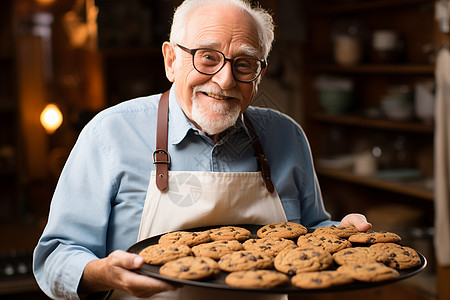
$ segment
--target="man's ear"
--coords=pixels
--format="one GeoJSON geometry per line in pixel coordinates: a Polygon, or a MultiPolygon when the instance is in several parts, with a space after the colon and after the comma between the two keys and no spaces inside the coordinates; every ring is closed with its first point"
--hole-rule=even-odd
{"type": "Polygon", "coordinates": [[[174,72],[176,55],[175,54],[174,47],[168,42],[164,42],[162,46],[162,51],[164,58],[165,70],[166,76],[170,82],[174,82],[175,78],[174,72]]]}
{"type": "Polygon", "coordinates": [[[266,64],[266,66],[262,71],[260,75],[260,79],[262,79],[268,67],[268,64],[266,64]]]}

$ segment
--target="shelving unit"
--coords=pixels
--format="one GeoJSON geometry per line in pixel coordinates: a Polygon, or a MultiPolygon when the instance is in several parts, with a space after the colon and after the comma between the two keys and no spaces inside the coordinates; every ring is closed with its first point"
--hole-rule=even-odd
{"type": "Polygon", "coordinates": [[[148,95],[161,92],[165,89],[170,88],[170,82],[163,76],[164,72],[163,55],[162,57],[161,47],[153,46],[155,47],[131,48],[113,48],[103,49],[100,51],[102,59],[106,104],[110,106],[126,100],[141,96],[148,95]]]}
{"type": "MultiPolygon", "coordinates": [[[[433,227],[433,153],[434,123],[426,123],[415,116],[401,121],[388,118],[381,109],[381,104],[388,89],[393,86],[407,85],[412,92],[416,83],[434,79],[434,47],[437,37],[434,15],[434,1],[426,0],[330,1],[320,1],[308,0],[305,4],[305,15],[307,19],[307,38],[304,51],[304,93],[305,105],[303,126],[309,138],[325,203],[334,218],[338,219],[348,213],[358,211],[366,214],[386,205],[401,205],[421,212],[421,218],[413,226],[433,227]],[[353,84],[351,108],[341,113],[329,113],[322,107],[317,86],[317,79],[324,75],[334,78],[350,80],[353,84]],[[363,51],[362,57],[357,63],[343,65],[335,61],[333,36],[338,25],[346,21],[361,26],[359,37],[363,51]],[[403,54],[398,60],[380,62],[375,59],[371,47],[372,33],[378,30],[394,30],[404,43],[403,54]],[[374,155],[371,161],[376,163],[376,170],[364,175],[355,171],[356,157],[362,152],[367,152],[374,155]],[[418,171],[422,176],[404,178],[386,177],[378,176],[384,172],[401,170],[418,171]],[[353,158],[352,163],[327,165],[322,161],[343,158],[353,158]],[[403,143],[402,154],[403,160],[400,159],[399,140],[403,143]],[[391,156],[390,161],[382,159],[386,152],[391,156]],[[375,110],[376,114],[368,114],[375,110]]],[[[395,224],[395,220],[380,219],[383,223],[395,224]]],[[[398,216],[399,220],[404,216],[398,216]]]]}
{"type": "Polygon", "coordinates": [[[126,3],[120,0],[96,0],[96,4],[99,8],[98,22],[99,26],[98,34],[99,48],[102,62],[103,86],[106,106],[110,106],[126,100],[141,96],[154,94],[162,92],[170,87],[170,83],[164,76],[165,72],[161,47],[163,42],[168,39],[167,33],[170,29],[170,21],[173,8],[180,4],[181,0],[152,1],[142,0],[132,0],[126,3]]]}
{"type": "Polygon", "coordinates": [[[367,119],[362,116],[354,115],[332,115],[324,113],[319,112],[310,116],[312,119],[318,122],[353,126],[357,126],[375,129],[397,131],[418,133],[433,134],[434,130],[434,126],[432,125],[415,122],[396,122],[388,120],[382,119],[367,119]]]}
{"type": "Polygon", "coordinates": [[[433,190],[425,185],[427,184],[420,180],[411,180],[404,182],[392,182],[370,176],[360,176],[348,171],[337,170],[322,168],[317,168],[317,171],[320,176],[326,177],[342,181],[387,191],[407,195],[429,201],[433,201],[433,190]]]}
{"type": "Polygon", "coordinates": [[[412,74],[417,74],[432,75],[434,72],[434,66],[429,64],[397,64],[393,65],[387,64],[363,64],[352,66],[340,66],[333,64],[324,64],[318,63],[311,66],[316,72],[328,72],[343,73],[366,74],[403,74],[407,73],[412,74]]]}
{"type": "MultiPolygon", "coordinates": [[[[415,119],[402,122],[390,120],[382,116],[369,117],[364,113],[367,108],[378,106],[383,93],[390,84],[408,84],[411,88],[415,82],[426,78],[433,79],[434,66],[430,61],[429,55],[421,50],[413,47],[408,48],[408,45],[433,44],[433,1],[419,0],[402,0],[400,1],[360,1],[349,3],[338,3],[331,1],[318,3],[310,0],[305,8],[309,16],[308,25],[310,31],[306,53],[308,58],[305,72],[308,82],[305,94],[308,100],[306,114],[306,130],[310,138],[314,156],[318,158],[324,155],[328,156],[333,152],[324,136],[329,128],[339,128],[342,134],[350,136],[349,145],[375,133],[385,136],[405,135],[410,138],[417,139],[431,146],[435,127],[431,124],[425,124],[415,119]],[[391,63],[375,63],[366,55],[360,63],[351,65],[340,65],[334,62],[331,34],[335,22],[346,18],[360,21],[369,33],[377,29],[393,29],[399,32],[407,44],[404,55],[404,60],[391,63]],[[315,82],[316,78],[323,74],[353,79],[355,89],[352,109],[346,114],[331,114],[323,111],[319,103],[315,82]],[[421,20],[419,31],[411,24],[411,31],[405,30],[401,20],[408,18],[421,20]],[[426,36],[418,35],[426,31],[426,36]],[[388,21],[385,14],[391,17],[388,21]]],[[[361,177],[349,171],[330,170],[318,167],[318,175],[354,184],[359,184],[423,199],[432,200],[433,196],[432,190],[419,188],[405,188],[409,183],[399,182],[385,182],[375,177],[361,177]]],[[[367,55],[368,48],[366,36],[365,50],[367,55]]]]}
{"type": "Polygon", "coordinates": [[[14,25],[13,12],[14,1],[9,0],[2,2],[2,9],[0,13],[0,40],[2,41],[0,45],[0,191],[0,218],[1,222],[10,221],[17,218],[20,195],[20,183],[18,170],[20,153],[19,148],[19,137],[20,133],[19,126],[19,118],[17,98],[16,67],[15,46],[13,32],[14,25]]]}
{"type": "Polygon", "coordinates": [[[324,1],[311,9],[311,14],[334,14],[365,11],[377,9],[388,9],[397,7],[401,7],[418,4],[430,2],[429,0],[397,0],[393,1],[387,0],[381,0],[377,1],[361,1],[357,3],[345,3],[343,2],[336,5],[337,1],[324,1]]]}

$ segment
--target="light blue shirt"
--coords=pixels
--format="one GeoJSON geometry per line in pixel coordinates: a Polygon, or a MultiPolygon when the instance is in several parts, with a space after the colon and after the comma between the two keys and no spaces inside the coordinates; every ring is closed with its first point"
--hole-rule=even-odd
{"type": "MultiPolygon", "coordinates": [[[[152,153],[155,149],[157,109],[160,95],[154,95],[124,102],[101,112],[83,129],[63,169],[52,200],[48,223],[34,252],[34,272],[41,289],[52,298],[76,299],[78,286],[85,265],[92,260],[105,257],[111,252],[118,249],[126,250],[136,242],[150,175],[155,168],[152,162],[152,153]]],[[[289,221],[299,222],[307,227],[329,225],[329,215],[324,208],[307,140],[300,126],[287,116],[273,110],[249,107],[247,111],[268,159],[274,184],[279,194],[286,215],[289,221]]],[[[257,164],[247,131],[241,118],[229,129],[221,140],[216,144],[191,124],[179,106],[172,86],[169,102],[168,150],[171,156],[170,170],[179,171],[244,172],[257,171],[257,164]]]]}

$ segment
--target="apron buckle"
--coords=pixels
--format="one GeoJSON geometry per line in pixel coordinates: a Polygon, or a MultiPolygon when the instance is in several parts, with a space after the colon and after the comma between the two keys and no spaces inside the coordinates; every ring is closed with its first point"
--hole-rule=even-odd
{"type": "Polygon", "coordinates": [[[153,152],[152,156],[153,160],[153,164],[170,164],[170,156],[168,152],[166,150],[162,149],[157,149],[153,152]],[[156,158],[160,156],[158,154],[161,154],[166,155],[166,160],[156,158]]]}

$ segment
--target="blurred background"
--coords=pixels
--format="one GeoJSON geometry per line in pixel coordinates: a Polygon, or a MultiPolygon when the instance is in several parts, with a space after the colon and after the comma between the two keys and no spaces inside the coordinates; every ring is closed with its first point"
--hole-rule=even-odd
{"type": "MultiPolygon", "coordinates": [[[[301,124],[309,138],[326,206],[336,221],[349,212],[361,212],[366,214],[376,230],[395,231],[403,237],[404,243],[418,250],[428,258],[428,267],[419,275],[395,284],[369,290],[295,296],[290,299],[405,299],[450,299],[449,270],[436,262],[433,244],[435,215],[434,160],[436,81],[435,75],[437,54],[441,49],[449,47],[450,40],[448,20],[450,1],[434,0],[260,0],[259,4],[272,12],[276,25],[275,45],[269,59],[269,67],[253,105],[274,108],[289,115],[301,124]]],[[[163,92],[171,86],[164,74],[161,45],[168,37],[173,10],[181,0],[3,0],[0,4],[0,188],[0,299],[47,299],[39,290],[31,274],[31,254],[45,224],[54,187],[66,159],[81,129],[100,110],[135,97],[163,92]]]]}

